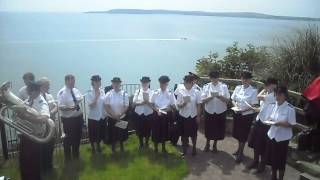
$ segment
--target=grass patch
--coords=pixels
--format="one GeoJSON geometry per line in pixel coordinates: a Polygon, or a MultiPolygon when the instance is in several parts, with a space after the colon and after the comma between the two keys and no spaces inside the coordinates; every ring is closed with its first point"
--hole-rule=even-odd
{"type": "MultiPolygon", "coordinates": [[[[125,146],[126,152],[122,154],[118,152],[116,155],[112,155],[110,148],[107,146],[103,146],[103,152],[100,154],[92,154],[91,149],[89,144],[81,145],[80,160],[70,162],[67,164],[64,163],[63,149],[59,149],[55,154],[54,161],[54,170],[51,174],[46,176],[45,180],[91,180],[93,179],[102,180],[106,179],[111,180],[150,180],[148,179],[157,180],[157,179],[176,180],[181,179],[187,175],[188,171],[188,167],[184,159],[181,158],[178,151],[175,147],[168,145],[168,155],[166,156],[162,155],[161,153],[155,154],[151,148],[140,152],[138,149],[138,139],[134,136],[130,136],[129,140],[126,142],[125,146]]],[[[20,179],[17,159],[12,159],[0,164],[0,175],[4,175],[12,178],[13,179],[20,179]]]]}

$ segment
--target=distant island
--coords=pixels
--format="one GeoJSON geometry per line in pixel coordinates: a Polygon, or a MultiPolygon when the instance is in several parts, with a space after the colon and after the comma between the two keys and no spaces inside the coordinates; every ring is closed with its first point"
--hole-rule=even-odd
{"type": "Polygon", "coordinates": [[[132,9],[111,9],[113,10],[105,11],[90,11],[85,13],[96,13],[117,14],[149,14],[147,15],[154,14],[168,14],[181,15],[202,16],[208,16],[225,17],[229,17],[248,18],[269,19],[284,20],[291,20],[312,21],[320,21],[320,18],[302,17],[284,16],[280,16],[264,14],[251,12],[214,12],[194,11],[188,11],[168,10],[152,10],[132,9]]]}

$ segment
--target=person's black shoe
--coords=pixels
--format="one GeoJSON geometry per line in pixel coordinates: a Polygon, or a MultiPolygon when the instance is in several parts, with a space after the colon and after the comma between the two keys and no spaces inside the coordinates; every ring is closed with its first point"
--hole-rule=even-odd
{"type": "Polygon", "coordinates": [[[254,161],[253,162],[249,164],[246,168],[250,170],[251,169],[258,169],[258,162],[254,161]]]}
{"type": "Polygon", "coordinates": [[[236,163],[241,163],[243,160],[243,156],[244,155],[241,154],[237,155],[236,159],[236,163]]]}
{"type": "Polygon", "coordinates": [[[193,148],[192,152],[192,156],[196,156],[197,153],[196,148],[193,148]]]}
{"type": "Polygon", "coordinates": [[[218,151],[217,147],[215,146],[212,147],[212,152],[215,153],[219,152],[218,151]]]}
{"type": "Polygon", "coordinates": [[[97,152],[100,153],[102,152],[101,147],[99,145],[97,148],[97,152]]]}
{"type": "Polygon", "coordinates": [[[209,147],[210,149],[209,145],[206,145],[203,151],[205,152],[209,152],[209,147]]]}
{"type": "Polygon", "coordinates": [[[167,154],[167,151],[164,147],[162,150],[162,153],[167,154]]]}
{"type": "Polygon", "coordinates": [[[263,173],[265,170],[265,165],[260,163],[258,166],[258,168],[256,172],[256,173],[260,174],[258,173],[263,173]]]}
{"type": "Polygon", "coordinates": [[[237,156],[239,155],[239,151],[237,151],[232,154],[232,155],[237,156]]]}

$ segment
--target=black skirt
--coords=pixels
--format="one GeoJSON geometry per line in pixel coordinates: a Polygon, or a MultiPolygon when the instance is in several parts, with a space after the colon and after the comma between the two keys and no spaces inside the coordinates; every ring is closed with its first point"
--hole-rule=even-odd
{"type": "Polygon", "coordinates": [[[235,113],[233,117],[233,137],[239,141],[240,142],[246,142],[248,138],[248,134],[249,135],[252,123],[253,119],[254,121],[255,114],[251,114],[247,115],[237,114],[235,113]]]}
{"type": "Polygon", "coordinates": [[[268,140],[268,136],[267,133],[270,127],[271,126],[267,126],[269,125],[264,124],[259,120],[258,122],[257,120],[253,128],[252,135],[248,143],[248,146],[254,149],[255,152],[259,154],[257,155],[262,155],[265,153],[267,140],[268,140]]]}
{"type": "Polygon", "coordinates": [[[162,114],[160,117],[156,112],[154,113],[153,114],[152,132],[152,138],[153,142],[158,143],[162,143],[168,140],[169,140],[169,132],[168,134],[169,124],[170,119],[172,116],[172,112],[168,112],[167,115],[162,114]]]}
{"type": "Polygon", "coordinates": [[[169,130],[168,128],[169,133],[169,137],[172,143],[175,144],[177,143],[179,138],[181,135],[182,128],[182,124],[180,120],[180,116],[178,115],[176,111],[174,113],[173,111],[171,118],[169,118],[169,130]]]}
{"type": "Polygon", "coordinates": [[[206,112],[205,113],[205,137],[209,140],[223,140],[225,136],[226,117],[226,112],[224,112],[220,114],[210,114],[206,112]]]}
{"type": "Polygon", "coordinates": [[[196,117],[192,118],[191,117],[187,118],[180,116],[180,117],[182,124],[182,137],[186,138],[189,137],[197,137],[197,135],[198,125],[196,121],[196,117]]]}
{"type": "Polygon", "coordinates": [[[90,142],[99,142],[104,139],[106,128],[106,123],[105,119],[102,119],[98,121],[97,120],[89,119],[88,120],[88,128],[89,138],[90,142]]]}
{"type": "Polygon", "coordinates": [[[277,142],[273,139],[274,140],[270,140],[270,138],[268,138],[267,143],[266,154],[267,164],[271,166],[273,170],[285,170],[286,163],[287,157],[289,140],[277,142]]]}
{"type": "Polygon", "coordinates": [[[136,132],[139,138],[140,137],[147,137],[147,138],[151,136],[152,122],[153,116],[152,114],[145,116],[144,114],[140,115],[136,114],[136,118],[138,119],[136,119],[137,125],[136,130],[137,130],[136,132]]]}
{"type": "Polygon", "coordinates": [[[112,143],[117,143],[115,142],[120,141],[122,142],[127,140],[128,138],[128,129],[122,129],[115,126],[116,122],[117,121],[111,118],[110,117],[108,121],[108,125],[107,129],[108,127],[109,138],[109,142],[112,143]]]}

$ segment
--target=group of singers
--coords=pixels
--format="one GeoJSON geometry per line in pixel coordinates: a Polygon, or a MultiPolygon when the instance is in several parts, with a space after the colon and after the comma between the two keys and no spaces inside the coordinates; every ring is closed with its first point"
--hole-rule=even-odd
{"type": "MultiPolygon", "coordinates": [[[[183,78],[184,83],[178,85],[174,91],[170,91],[168,87],[170,78],[164,75],[159,78],[159,89],[155,90],[150,89],[151,78],[145,77],[140,78],[141,88],[135,91],[132,104],[133,114],[131,118],[135,119],[136,133],[139,139],[139,149],[149,148],[150,136],[154,146],[154,151],[158,153],[158,145],[161,144],[162,152],[166,153],[166,141],[170,140],[174,145],[181,136],[183,156],[187,155],[189,144],[189,137],[191,140],[193,157],[198,153],[196,148],[198,127],[201,120],[204,119],[206,143],[203,151],[218,153],[218,141],[225,139],[226,117],[230,98],[233,106],[233,131],[232,136],[238,141],[238,147],[234,154],[236,162],[241,163],[244,156],[243,152],[246,142],[254,149],[254,158],[252,163],[246,167],[250,169],[256,169],[257,174],[263,172],[266,164],[272,165],[272,179],[283,179],[285,168],[289,141],[292,137],[292,127],[296,122],[294,107],[288,103],[288,91],[286,87],[278,84],[277,80],[269,77],[265,82],[265,86],[259,94],[252,84],[252,74],[244,71],[241,76],[242,84],[235,87],[231,96],[227,85],[219,80],[219,71],[213,71],[208,74],[211,81],[200,88],[197,84],[198,77],[191,72],[183,78]],[[209,143],[213,140],[212,147],[209,143]]],[[[83,97],[82,93],[75,87],[75,76],[66,74],[64,87],[58,92],[57,103],[49,92],[50,81],[46,78],[42,78],[36,82],[33,73],[27,73],[22,77],[26,85],[19,90],[19,97],[40,113],[39,122],[50,119],[55,120],[56,114],[59,110],[62,122],[64,154],[66,161],[79,158],[79,149],[84,119],[81,104],[83,97]]],[[[120,151],[124,152],[125,142],[128,138],[128,128],[125,122],[129,113],[129,98],[127,93],[121,89],[121,78],[115,77],[111,80],[112,89],[105,93],[101,86],[101,77],[94,74],[91,78],[91,89],[86,95],[87,104],[89,108],[88,119],[88,126],[89,138],[93,153],[101,152],[100,143],[107,131],[113,153],[116,153],[117,142],[120,146],[120,151]]],[[[38,144],[21,135],[20,142],[20,158],[21,176],[23,180],[30,179],[34,180],[41,179],[41,173],[52,169],[52,156],[54,145],[54,139],[44,144],[38,144]]],[[[39,128],[45,128],[40,123],[39,128]]]]}

